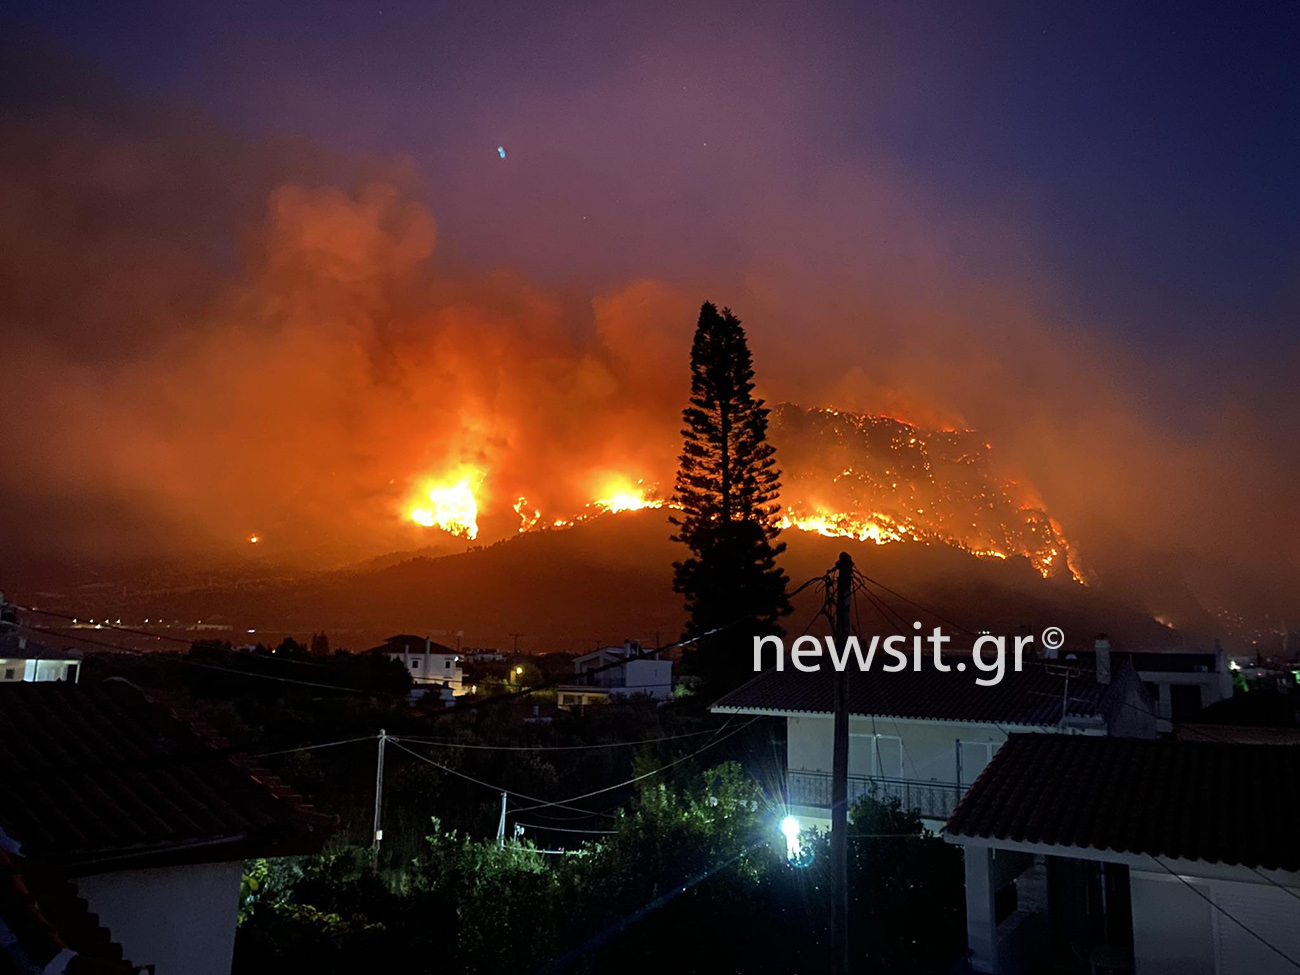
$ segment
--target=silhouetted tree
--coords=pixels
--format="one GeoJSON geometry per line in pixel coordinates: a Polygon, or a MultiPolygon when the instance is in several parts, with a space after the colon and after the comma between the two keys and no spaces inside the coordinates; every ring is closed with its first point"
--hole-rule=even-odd
{"type": "Polygon", "coordinates": [[[707,302],[702,306],[692,348],[690,403],[684,411],[683,447],[673,500],[682,513],[670,519],[679,529],[672,539],[688,546],[692,556],[674,564],[674,590],[686,596],[687,636],[700,636],[722,626],[726,630],[703,639],[687,652],[689,668],[707,679],[715,692],[735,683],[748,672],[752,636],[780,632],[777,620],[790,610],[786,594],[787,578],[775,559],[786,547],[777,541],[779,477],[772,446],[767,442],[767,407],[754,394],[752,357],[739,319],[707,302]]]}
{"type": "Polygon", "coordinates": [[[322,632],[312,634],[309,645],[311,655],[316,656],[328,656],[330,652],[330,643],[326,633],[322,632]]]}

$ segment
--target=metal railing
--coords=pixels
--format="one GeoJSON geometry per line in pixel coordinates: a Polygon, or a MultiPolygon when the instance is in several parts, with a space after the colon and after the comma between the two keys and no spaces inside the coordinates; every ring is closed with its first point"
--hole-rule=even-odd
{"type": "MultiPolygon", "coordinates": [[[[866,795],[885,802],[897,797],[903,810],[917,810],[924,819],[948,819],[961,797],[963,790],[955,783],[870,776],[850,775],[848,781],[848,796],[851,803],[866,795]]],[[[788,804],[830,808],[831,803],[831,773],[816,771],[792,770],[787,773],[787,800],[788,804]]]]}

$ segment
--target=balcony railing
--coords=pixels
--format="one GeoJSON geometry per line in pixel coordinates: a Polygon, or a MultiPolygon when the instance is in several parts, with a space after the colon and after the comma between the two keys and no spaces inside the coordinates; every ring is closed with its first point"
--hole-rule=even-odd
{"type": "MultiPolygon", "coordinates": [[[[904,810],[917,810],[922,818],[946,820],[955,808],[963,791],[956,783],[902,779],[872,776],[850,775],[848,781],[848,796],[851,804],[864,795],[883,801],[898,798],[904,810]]],[[[787,774],[787,802],[791,804],[828,808],[831,804],[831,776],[829,772],[791,770],[787,774]]]]}

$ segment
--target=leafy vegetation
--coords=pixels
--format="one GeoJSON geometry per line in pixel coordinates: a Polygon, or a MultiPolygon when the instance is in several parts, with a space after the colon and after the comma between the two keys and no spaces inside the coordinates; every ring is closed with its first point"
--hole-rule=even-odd
{"type": "MultiPolygon", "coordinates": [[[[354,848],[307,860],[249,864],[236,957],[235,975],[305,972],[341,975],[380,965],[393,971],[503,975],[516,972],[661,973],[667,956],[678,972],[818,972],[826,970],[825,835],[810,833],[813,861],[805,870],[789,866],[777,824],[780,817],[756,783],[733,762],[703,770],[678,789],[654,783],[641,791],[631,811],[613,819],[610,835],[572,846],[568,854],[544,853],[528,841],[507,843],[471,838],[434,820],[419,856],[398,873],[373,871],[369,851],[354,848]]],[[[865,968],[895,972],[929,972],[950,962],[962,945],[962,884],[959,852],[922,830],[919,818],[893,805],[865,799],[854,808],[852,858],[854,955],[865,968]]]]}

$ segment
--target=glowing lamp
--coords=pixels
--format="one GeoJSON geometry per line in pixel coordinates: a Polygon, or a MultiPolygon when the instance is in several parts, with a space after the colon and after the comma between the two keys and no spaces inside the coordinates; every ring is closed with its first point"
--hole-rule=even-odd
{"type": "Polygon", "coordinates": [[[801,827],[797,819],[792,816],[786,816],[781,820],[780,829],[786,840],[787,859],[792,862],[797,862],[801,857],[802,852],[800,838],[801,827]]]}

